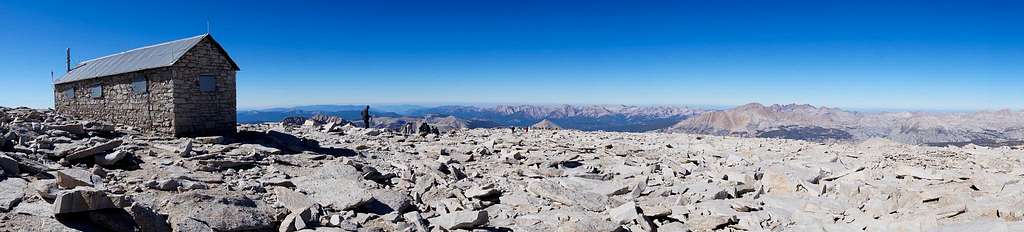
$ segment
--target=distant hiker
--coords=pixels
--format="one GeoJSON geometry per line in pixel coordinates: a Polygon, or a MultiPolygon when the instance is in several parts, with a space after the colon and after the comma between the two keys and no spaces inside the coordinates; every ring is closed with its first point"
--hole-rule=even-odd
{"type": "Polygon", "coordinates": [[[406,124],[402,126],[401,130],[403,134],[409,135],[411,134],[415,134],[416,132],[416,127],[414,123],[410,122],[406,122],[406,124]]]}
{"type": "Polygon", "coordinates": [[[512,133],[514,134],[516,129],[515,126],[511,126],[510,128],[512,133]]]}
{"type": "Polygon", "coordinates": [[[367,129],[370,127],[370,123],[371,117],[369,113],[369,107],[367,104],[361,113],[362,118],[364,122],[364,128],[368,128],[367,129]]]}
{"type": "Polygon", "coordinates": [[[426,122],[422,122],[419,127],[417,131],[417,133],[421,136],[425,136],[431,133],[432,132],[431,127],[426,122]]]}

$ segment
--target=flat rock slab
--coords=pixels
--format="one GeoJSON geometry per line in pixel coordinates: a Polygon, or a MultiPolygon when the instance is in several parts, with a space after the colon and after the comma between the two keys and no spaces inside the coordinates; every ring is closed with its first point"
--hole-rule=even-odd
{"type": "Polygon", "coordinates": [[[484,198],[493,197],[501,194],[502,192],[499,190],[494,188],[493,184],[488,184],[484,185],[478,185],[465,190],[464,195],[471,198],[484,198]]]}
{"type": "Polygon", "coordinates": [[[9,211],[19,203],[21,202],[25,195],[25,190],[29,182],[19,178],[9,178],[4,180],[0,181],[0,211],[6,212],[9,211]]]}
{"type": "Polygon", "coordinates": [[[124,142],[121,140],[112,140],[105,143],[100,144],[95,146],[80,150],[73,151],[65,157],[68,160],[74,160],[82,158],[90,157],[104,152],[113,150],[122,144],[124,142]]]}
{"type": "Polygon", "coordinates": [[[428,219],[431,225],[433,225],[450,230],[457,229],[470,229],[478,227],[487,223],[488,221],[488,216],[487,211],[458,211],[428,219]]]}
{"type": "Polygon", "coordinates": [[[51,179],[45,180],[38,180],[31,183],[30,186],[31,190],[35,193],[41,198],[50,201],[55,200],[59,193],[59,189],[57,185],[55,180],[51,179]]]}
{"type": "Polygon", "coordinates": [[[227,169],[241,168],[253,166],[256,162],[255,161],[233,160],[199,160],[198,163],[200,166],[197,170],[206,171],[219,171],[227,169]]]}
{"type": "Polygon", "coordinates": [[[689,227],[686,225],[682,223],[678,222],[673,222],[662,225],[660,228],[659,226],[659,231],[690,231],[689,227]]]}
{"type": "Polygon", "coordinates": [[[734,216],[715,216],[702,215],[693,217],[686,223],[692,226],[693,231],[711,231],[724,225],[735,223],[739,220],[734,216]]]}
{"type": "Polygon", "coordinates": [[[303,210],[315,204],[314,202],[305,195],[301,193],[296,192],[290,189],[282,187],[277,187],[273,189],[275,192],[279,202],[292,212],[298,212],[303,210]]]}
{"type": "Polygon", "coordinates": [[[37,201],[35,202],[27,203],[23,202],[13,209],[12,213],[19,214],[36,216],[45,217],[54,217],[53,206],[43,201],[37,201]]]}
{"type": "Polygon", "coordinates": [[[246,150],[246,152],[267,156],[272,155],[278,155],[283,154],[281,150],[276,148],[268,147],[257,144],[242,144],[237,150],[246,150]]]}
{"type": "Polygon", "coordinates": [[[419,212],[414,211],[412,212],[406,213],[402,215],[403,219],[408,222],[412,224],[411,229],[413,229],[417,232],[428,232],[429,230],[426,224],[426,222],[422,217],[419,212]]]}
{"type": "Polygon", "coordinates": [[[527,191],[547,199],[564,204],[574,206],[578,206],[591,211],[597,212],[604,211],[609,199],[605,196],[600,194],[572,189],[566,187],[554,180],[544,179],[529,182],[527,186],[527,191]]]}
{"type": "Polygon", "coordinates": [[[345,210],[355,208],[364,204],[373,198],[368,191],[362,187],[362,183],[351,179],[316,179],[304,178],[297,178],[294,183],[298,189],[311,193],[311,199],[327,207],[339,210],[345,210]]]}
{"type": "Polygon", "coordinates": [[[96,210],[117,208],[105,192],[89,187],[78,187],[78,188],[63,191],[59,194],[54,202],[54,213],[59,214],[92,211],[96,210]]]}
{"type": "Polygon", "coordinates": [[[21,173],[36,174],[44,172],[51,170],[51,169],[39,161],[35,159],[34,155],[30,155],[23,153],[6,153],[5,155],[11,158],[16,161],[18,167],[18,171],[21,173]]]}
{"type": "Polygon", "coordinates": [[[82,135],[86,134],[85,127],[81,124],[67,124],[65,125],[51,125],[47,127],[49,129],[65,131],[72,134],[78,135],[82,135]]]}
{"type": "Polygon", "coordinates": [[[332,208],[338,210],[346,210],[355,208],[364,204],[372,200],[372,196],[359,180],[361,173],[351,166],[335,162],[323,166],[317,169],[312,175],[295,178],[293,181],[297,189],[310,194],[310,198],[324,207],[332,208]]]}
{"type": "Polygon", "coordinates": [[[197,143],[204,144],[220,144],[224,142],[225,138],[222,136],[207,136],[205,137],[196,137],[195,140],[197,143]]]}
{"type": "Polygon", "coordinates": [[[911,177],[920,179],[933,180],[942,180],[943,176],[932,171],[927,170],[923,168],[903,165],[902,165],[895,168],[895,173],[897,177],[911,177]]]}
{"type": "Polygon", "coordinates": [[[595,180],[577,177],[567,177],[559,179],[561,184],[570,188],[582,190],[608,196],[618,195],[628,193],[630,190],[629,186],[625,184],[608,181],[595,180]]]}
{"type": "Polygon", "coordinates": [[[637,211],[637,205],[633,202],[628,202],[615,208],[609,210],[609,216],[612,220],[614,222],[621,224],[626,224],[640,217],[639,213],[637,211]]]}
{"type": "Polygon", "coordinates": [[[160,213],[169,215],[169,221],[175,231],[266,231],[273,230],[276,226],[270,209],[261,202],[255,201],[239,193],[216,193],[201,191],[192,191],[175,195],[164,204],[160,206],[160,213]]]}
{"type": "Polygon", "coordinates": [[[71,189],[79,186],[94,187],[102,188],[103,182],[101,178],[93,174],[90,171],[82,169],[66,169],[57,171],[57,178],[56,178],[58,186],[67,189],[71,189]]]}
{"type": "Polygon", "coordinates": [[[411,203],[412,199],[407,194],[391,190],[376,190],[372,192],[373,200],[364,205],[363,208],[368,208],[369,212],[383,215],[394,212],[397,213],[404,213],[412,207],[411,203]]]}
{"type": "MultiPolygon", "coordinates": [[[[597,218],[585,218],[580,221],[576,222],[571,222],[562,224],[558,229],[559,232],[613,232],[624,231],[618,223],[613,222],[597,218]]],[[[659,229],[659,231],[686,231],[684,230],[671,230],[659,229]]]]}
{"type": "Polygon", "coordinates": [[[94,163],[104,166],[110,166],[114,164],[128,156],[129,156],[129,152],[119,150],[103,155],[94,155],[94,163]]]}
{"type": "Polygon", "coordinates": [[[151,145],[152,147],[178,155],[180,157],[190,157],[192,150],[192,141],[188,140],[183,143],[179,144],[166,144],[156,143],[151,145]]]}
{"type": "Polygon", "coordinates": [[[69,227],[52,217],[35,216],[29,215],[12,214],[10,218],[0,223],[0,231],[15,231],[22,232],[20,231],[45,232],[78,232],[83,231],[78,229],[69,227]]]}
{"type": "Polygon", "coordinates": [[[767,192],[781,194],[787,194],[797,191],[798,180],[795,180],[787,175],[785,169],[781,167],[770,167],[765,171],[761,180],[761,184],[767,192]]]}

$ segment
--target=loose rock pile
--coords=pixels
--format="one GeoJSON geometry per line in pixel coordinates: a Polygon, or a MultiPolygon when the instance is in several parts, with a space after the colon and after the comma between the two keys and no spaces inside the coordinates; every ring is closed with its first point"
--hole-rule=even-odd
{"type": "Polygon", "coordinates": [[[935,231],[1024,231],[1024,188],[1021,150],[1009,148],[941,148],[910,146],[877,139],[858,144],[822,144],[778,139],[752,139],[676,134],[585,132],[562,130],[532,130],[527,133],[485,129],[463,130],[452,133],[412,134],[326,123],[242,125],[233,137],[175,138],[148,137],[131,128],[69,119],[48,111],[0,108],[0,231],[502,231],[935,231]]]}

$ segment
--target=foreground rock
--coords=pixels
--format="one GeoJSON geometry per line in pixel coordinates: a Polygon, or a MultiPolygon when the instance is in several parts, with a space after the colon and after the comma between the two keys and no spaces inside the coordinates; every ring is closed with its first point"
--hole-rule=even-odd
{"type": "Polygon", "coordinates": [[[262,202],[258,202],[240,194],[230,193],[216,193],[184,192],[171,197],[167,202],[160,206],[160,211],[169,214],[168,222],[175,231],[251,231],[268,230],[276,228],[273,217],[273,213],[262,202]]]}
{"type": "Polygon", "coordinates": [[[459,212],[454,212],[429,219],[431,225],[450,230],[459,229],[471,229],[486,224],[488,220],[488,215],[486,211],[457,211],[459,212]]]}
{"type": "Polygon", "coordinates": [[[12,158],[0,152],[0,176],[5,176],[12,177],[19,176],[20,170],[18,162],[12,158]]]}
{"type": "Polygon", "coordinates": [[[82,149],[75,150],[70,152],[65,158],[68,160],[75,160],[83,158],[90,157],[97,155],[104,152],[110,151],[119,146],[124,142],[120,140],[113,140],[108,142],[103,143],[90,147],[82,149]]]}
{"type": "Polygon", "coordinates": [[[408,132],[358,128],[338,120],[306,126],[270,124],[241,125],[236,136],[197,138],[166,138],[149,136],[131,128],[78,121],[45,111],[0,108],[0,231],[533,231],[1022,231],[1021,193],[1024,189],[1024,150],[1012,148],[962,147],[917,147],[877,139],[858,144],[827,144],[775,139],[754,139],[678,134],[585,132],[569,130],[536,130],[480,129],[437,132],[429,125],[422,135],[415,133],[419,122],[380,122],[407,125],[408,132]]]}
{"type": "Polygon", "coordinates": [[[79,186],[94,187],[102,187],[104,183],[101,177],[98,176],[87,170],[77,169],[66,169],[57,172],[57,185],[63,188],[67,189],[71,189],[79,186]]]}
{"type": "Polygon", "coordinates": [[[60,214],[82,212],[93,211],[105,209],[111,209],[118,208],[105,192],[97,189],[86,187],[79,187],[74,189],[64,191],[58,195],[54,203],[54,214],[60,214]]]}
{"type": "Polygon", "coordinates": [[[21,202],[25,196],[25,190],[29,182],[19,178],[7,178],[7,179],[0,181],[0,212],[4,212],[11,211],[15,206],[21,202]]]}
{"type": "Polygon", "coordinates": [[[339,210],[346,210],[355,208],[368,202],[373,199],[369,192],[357,178],[360,174],[354,167],[347,165],[336,163],[329,163],[311,175],[298,178],[293,181],[298,189],[311,193],[311,198],[321,205],[339,210]]]}

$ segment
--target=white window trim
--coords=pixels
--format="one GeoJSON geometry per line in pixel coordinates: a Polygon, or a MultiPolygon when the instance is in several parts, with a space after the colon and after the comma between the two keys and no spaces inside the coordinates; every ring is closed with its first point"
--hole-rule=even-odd
{"type": "Polygon", "coordinates": [[[102,84],[94,84],[96,85],[92,85],[88,88],[89,96],[90,98],[94,99],[98,99],[103,98],[104,94],[103,88],[104,89],[102,84]],[[98,88],[99,90],[99,96],[96,96],[92,93],[94,92],[93,90],[94,88],[98,88]]]}

